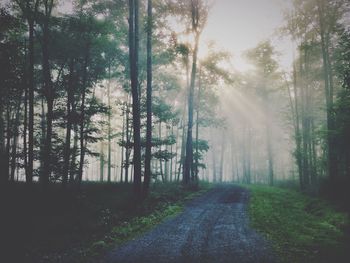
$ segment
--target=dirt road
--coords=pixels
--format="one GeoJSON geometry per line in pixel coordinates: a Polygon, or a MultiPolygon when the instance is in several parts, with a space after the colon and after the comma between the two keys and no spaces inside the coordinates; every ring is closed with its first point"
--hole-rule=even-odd
{"type": "Polygon", "coordinates": [[[186,207],[183,213],[174,218],[169,219],[141,237],[131,241],[108,254],[104,262],[113,263],[132,263],[162,263],[173,262],[183,263],[212,262],[219,263],[223,262],[250,263],[270,263],[275,261],[271,251],[271,247],[263,237],[250,227],[247,211],[247,204],[249,200],[249,194],[248,190],[232,185],[221,185],[216,187],[207,193],[189,203],[186,207]]]}

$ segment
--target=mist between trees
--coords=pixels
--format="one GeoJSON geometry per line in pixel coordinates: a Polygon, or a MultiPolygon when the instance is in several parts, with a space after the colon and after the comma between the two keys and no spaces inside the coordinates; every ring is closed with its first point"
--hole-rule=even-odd
{"type": "Polygon", "coordinates": [[[45,188],[51,183],[79,189],[82,181],[133,182],[136,195],[147,194],[151,182],[158,181],[182,181],[185,186],[196,188],[198,181],[254,183],[274,184],[281,181],[293,182],[305,191],[316,191],[325,179],[330,180],[328,186],[349,186],[350,156],[350,91],[350,56],[349,3],[342,0],[293,0],[290,8],[285,11],[285,22],[276,34],[290,36],[296,48],[291,72],[284,72],[278,64],[278,53],[268,38],[245,52],[245,57],[253,69],[244,73],[231,69],[229,62],[235,58],[212,42],[206,47],[207,53],[199,57],[199,50],[204,47],[201,36],[208,20],[212,3],[203,0],[111,1],[74,1],[72,7],[69,2],[48,0],[15,0],[1,6],[0,54],[1,58],[0,85],[0,158],[1,184],[18,181],[30,184],[39,181],[45,188]]]}

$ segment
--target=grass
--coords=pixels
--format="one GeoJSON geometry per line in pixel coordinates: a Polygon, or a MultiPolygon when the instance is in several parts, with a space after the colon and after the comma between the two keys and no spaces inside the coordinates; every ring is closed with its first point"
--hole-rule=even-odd
{"type": "Polygon", "coordinates": [[[309,197],[296,191],[283,189],[275,187],[259,186],[247,186],[251,191],[251,196],[249,210],[252,226],[263,234],[272,241],[277,254],[282,262],[291,262],[295,263],[310,262],[350,262],[349,251],[350,245],[348,233],[349,219],[347,214],[339,211],[330,203],[324,200],[309,197]]]}
{"type": "Polygon", "coordinates": [[[1,208],[1,219],[6,221],[1,224],[6,226],[6,232],[0,236],[6,240],[5,254],[0,255],[1,262],[23,262],[95,262],[110,249],[148,230],[166,218],[175,215],[181,211],[185,202],[209,189],[211,185],[202,183],[198,191],[187,190],[177,183],[156,184],[152,185],[150,194],[145,201],[141,203],[133,198],[132,184],[114,184],[84,183],[80,194],[73,191],[64,191],[58,186],[51,186],[49,191],[43,191],[38,184],[30,188],[22,184],[10,185],[1,191],[3,204],[1,208]]]}

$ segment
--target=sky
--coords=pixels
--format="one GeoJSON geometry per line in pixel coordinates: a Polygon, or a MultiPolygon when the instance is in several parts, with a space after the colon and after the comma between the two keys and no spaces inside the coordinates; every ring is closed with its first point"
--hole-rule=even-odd
{"type": "Polygon", "coordinates": [[[281,67],[286,70],[290,69],[293,58],[293,46],[290,40],[286,38],[283,39],[277,30],[283,23],[283,10],[285,10],[290,0],[216,0],[210,13],[206,27],[203,32],[200,56],[206,53],[205,43],[210,40],[214,40],[217,47],[233,54],[232,63],[235,69],[239,71],[245,71],[251,68],[244,58],[243,54],[246,49],[254,48],[262,40],[270,39],[272,43],[280,53],[279,60],[281,67]]]}

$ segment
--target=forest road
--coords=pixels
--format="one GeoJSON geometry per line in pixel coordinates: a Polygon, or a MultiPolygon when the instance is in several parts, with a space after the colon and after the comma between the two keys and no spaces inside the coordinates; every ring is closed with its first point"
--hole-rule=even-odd
{"type": "Polygon", "coordinates": [[[115,249],[108,254],[104,261],[110,263],[183,263],[207,263],[212,262],[219,263],[224,262],[247,263],[270,263],[275,261],[270,244],[259,234],[250,227],[247,210],[247,206],[249,199],[249,191],[243,188],[232,185],[219,185],[203,195],[190,202],[185,208],[183,212],[174,218],[167,220],[137,239],[130,241],[124,245],[115,249]]]}

